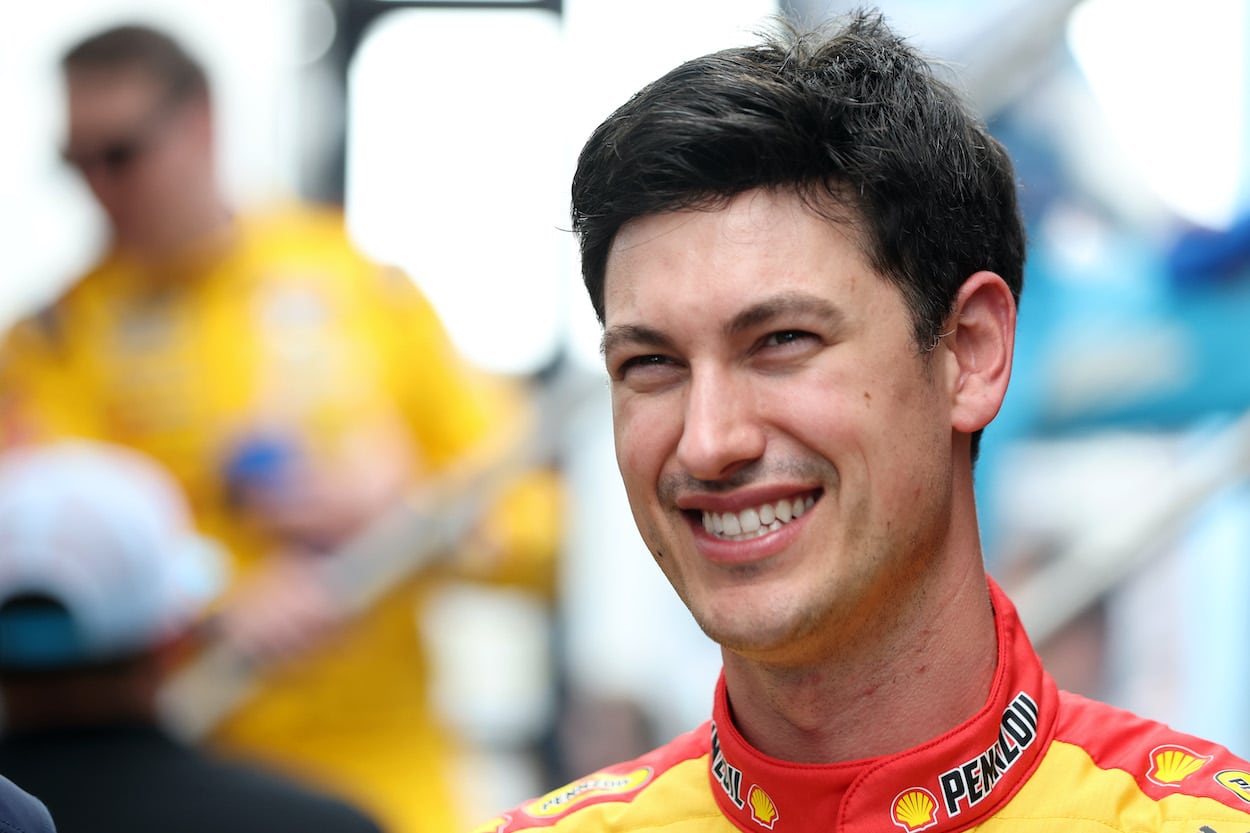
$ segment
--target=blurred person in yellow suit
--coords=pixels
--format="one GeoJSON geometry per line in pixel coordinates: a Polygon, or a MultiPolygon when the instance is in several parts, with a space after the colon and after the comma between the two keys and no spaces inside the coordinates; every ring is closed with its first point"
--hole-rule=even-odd
{"type": "MultiPolygon", "coordinates": [[[[458,358],[431,307],[407,277],[369,262],[352,247],[337,211],[292,205],[257,217],[233,213],[217,182],[210,89],[203,68],[167,33],[128,24],[93,35],[67,51],[62,63],[68,96],[68,136],[63,156],[81,173],[110,222],[112,245],[102,259],[51,306],[13,326],[0,353],[0,436],[11,445],[75,435],[126,444],[158,458],[183,482],[202,529],[229,544],[237,563],[235,587],[220,603],[221,630],[253,657],[274,660],[263,691],[219,727],[213,741],[330,785],[358,801],[395,833],[435,833],[457,828],[457,811],[446,770],[455,746],[427,703],[427,670],[413,609],[446,570],[427,570],[351,623],[337,620],[330,591],[316,580],[312,566],[429,478],[481,455],[512,425],[525,404],[520,387],[469,368],[458,358]]],[[[551,474],[535,471],[507,493],[452,562],[461,575],[515,582],[547,593],[558,536],[558,488],[551,474]]]]}

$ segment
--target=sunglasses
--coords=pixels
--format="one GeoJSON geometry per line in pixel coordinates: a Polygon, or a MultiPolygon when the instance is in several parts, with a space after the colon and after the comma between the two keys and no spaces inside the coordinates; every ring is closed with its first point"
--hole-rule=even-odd
{"type": "Polygon", "coordinates": [[[151,111],[129,135],[98,143],[93,147],[85,148],[65,147],[61,153],[63,161],[83,174],[87,174],[94,170],[100,170],[110,175],[117,175],[126,172],[155,142],[158,133],[181,103],[181,99],[168,98],[151,111]]]}

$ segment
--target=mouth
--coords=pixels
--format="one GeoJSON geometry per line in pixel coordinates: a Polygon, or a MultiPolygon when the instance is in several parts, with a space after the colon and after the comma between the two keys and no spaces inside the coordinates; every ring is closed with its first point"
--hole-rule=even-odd
{"type": "Polygon", "coordinates": [[[696,518],[701,517],[702,526],[707,533],[716,539],[728,541],[744,541],[754,539],[778,530],[788,523],[800,517],[812,508],[821,495],[821,491],[812,491],[735,511],[721,512],[693,510],[689,513],[696,518]]]}

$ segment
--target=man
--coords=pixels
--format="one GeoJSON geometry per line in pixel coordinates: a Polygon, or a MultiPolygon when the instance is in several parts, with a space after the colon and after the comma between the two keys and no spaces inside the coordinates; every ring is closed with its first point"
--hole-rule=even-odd
{"type": "MultiPolygon", "coordinates": [[[[338,621],[333,588],[321,584],[317,565],[439,474],[477,466],[501,443],[522,404],[516,392],[461,362],[428,302],[408,278],[369,262],[354,249],[336,212],[293,206],[261,214],[235,214],[219,187],[215,162],[214,113],[204,69],[165,33],[139,26],[121,26],[92,35],[68,50],[63,61],[68,97],[66,159],[80,171],[108,218],[112,244],[102,260],[47,309],[17,325],[0,352],[0,428],[14,444],[74,435],[124,444],[152,455],[173,472],[187,492],[199,525],[233,552],[239,577],[220,606],[221,632],[261,664],[277,659],[260,695],[221,725],[213,740],[347,792],[399,833],[442,833],[458,824],[449,782],[456,746],[430,707],[427,662],[412,610],[436,585],[430,571],[414,579],[355,622],[338,621]]],[[[515,581],[544,590],[558,537],[556,491],[549,476],[537,474],[508,494],[454,566],[468,577],[515,581]]]]}
{"type": "Polygon", "coordinates": [[[1094,830],[1243,831],[1250,829],[1250,765],[1214,744],[1057,690],[1029,645],[1009,600],[985,575],[978,539],[972,473],[979,433],[993,418],[1007,389],[1024,252],[1011,166],[1003,150],[927,65],[874,15],[860,14],[826,37],[785,32],[758,46],[728,50],[687,62],[645,88],[602,123],[582,150],[573,184],[573,213],[587,287],[604,328],[603,347],[612,390],[617,458],[635,520],[654,558],[705,632],[722,646],[723,670],[709,723],[638,759],[599,771],[490,821],[484,831],[819,831],[1094,830]]]}
{"type": "Polygon", "coordinates": [[[191,532],[186,504],[171,477],[145,456],[120,448],[90,443],[66,443],[0,455],[0,685],[6,724],[0,743],[0,770],[40,797],[52,809],[61,833],[121,831],[324,831],[328,833],[376,833],[380,829],[358,810],[336,799],[314,793],[267,772],[208,757],[174,740],[159,725],[156,694],[187,633],[223,576],[222,554],[210,542],[191,532]]]}

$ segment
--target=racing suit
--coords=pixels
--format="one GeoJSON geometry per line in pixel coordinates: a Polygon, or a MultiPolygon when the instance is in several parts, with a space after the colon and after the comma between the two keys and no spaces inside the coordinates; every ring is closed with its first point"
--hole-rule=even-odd
{"type": "Polygon", "coordinates": [[[639,759],[610,767],[551,792],[475,829],[474,833],[642,831],[672,833],[826,833],[998,831],[1245,833],[1250,830],[1250,765],[1219,746],[1100,703],[1057,690],[1030,645],[1009,599],[990,581],[999,648],[997,670],[985,706],[963,724],[921,746],[892,755],[831,765],[798,765],[768,757],[749,746],[732,724],[723,676],[716,690],[712,721],[639,759]]]}
{"type": "MultiPolygon", "coordinates": [[[[511,415],[516,393],[460,363],[430,305],[408,277],[370,262],[353,248],[337,211],[295,207],[237,218],[228,245],[181,258],[173,278],[148,275],[117,253],[110,254],[45,311],[14,326],[0,354],[0,428],[12,443],[80,436],[132,446],[162,461],[182,482],[202,530],[228,544],[241,580],[281,545],[235,500],[234,481],[240,472],[264,478],[264,460],[292,452],[316,462],[332,460],[383,425],[410,441],[419,475],[436,475],[474,450],[511,415]]],[[[222,725],[213,740],[230,751],[246,753],[331,789],[358,803],[393,833],[445,833],[460,824],[447,773],[456,745],[431,709],[426,655],[413,610],[435,585],[436,576],[423,574],[333,637],[332,649],[283,663],[259,695],[222,725]]],[[[543,475],[536,475],[487,520],[509,546],[500,559],[482,558],[482,577],[542,587],[558,537],[558,522],[541,495],[551,490],[543,475]]]]}

